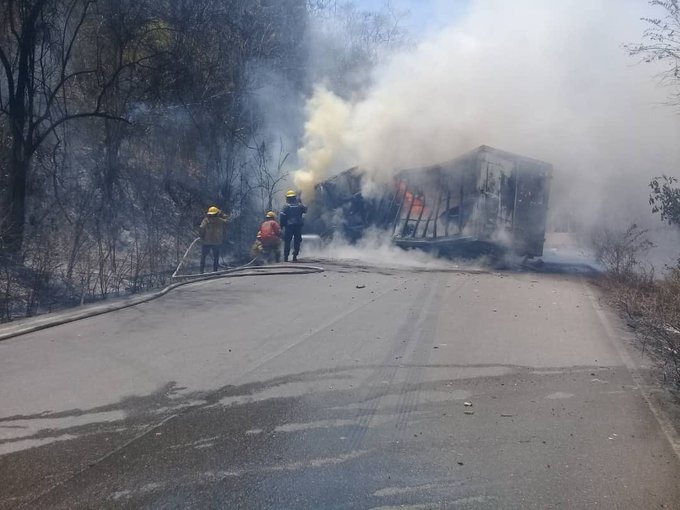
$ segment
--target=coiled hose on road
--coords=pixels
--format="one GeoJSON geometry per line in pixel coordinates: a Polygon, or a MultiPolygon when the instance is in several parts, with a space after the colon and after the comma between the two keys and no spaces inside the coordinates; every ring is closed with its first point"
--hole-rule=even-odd
{"type": "Polygon", "coordinates": [[[11,324],[0,328],[0,341],[59,325],[95,316],[145,303],[163,296],[178,287],[201,281],[230,277],[282,275],[292,275],[318,273],[326,271],[322,267],[300,264],[282,264],[258,266],[254,266],[255,259],[241,266],[214,272],[201,274],[177,275],[194,245],[199,241],[198,237],[189,246],[171,278],[177,281],[158,291],[120,300],[116,302],[100,304],[73,311],[47,315],[24,321],[18,324],[11,324]]]}

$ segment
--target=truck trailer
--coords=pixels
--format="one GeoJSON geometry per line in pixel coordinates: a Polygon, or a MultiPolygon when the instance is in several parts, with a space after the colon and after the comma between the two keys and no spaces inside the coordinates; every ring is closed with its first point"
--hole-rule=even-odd
{"type": "Polygon", "coordinates": [[[543,249],[552,166],[548,163],[486,146],[481,146],[450,161],[426,167],[409,169],[398,172],[391,183],[372,191],[370,198],[362,194],[365,175],[359,168],[353,168],[317,185],[308,223],[314,233],[327,237],[341,232],[344,237],[353,242],[361,238],[366,228],[373,226],[388,231],[396,245],[405,248],[417,248],[441,255],[474,254],[486,252],[509,251],[521,256],[540,257],[543,249]]]}

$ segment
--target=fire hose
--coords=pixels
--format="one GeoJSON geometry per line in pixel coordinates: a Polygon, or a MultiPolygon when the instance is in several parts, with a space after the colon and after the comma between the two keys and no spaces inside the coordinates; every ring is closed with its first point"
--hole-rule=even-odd
{"type": "Polygon", "coordinates": [[[263,274],[263,275],[292,274],[303,274],[323,272],[324,268],[317,266],[306,265],[297,263],[293,264],[259,265],[253,265],[257,260],[257,256],[247,263],[240,266],[212,272],[198,274],[180,275],[178,274],[185,260],[193,248],[200,238],[196,238],[189,246],[184,254],[171,278],[173,279],[186,278],[195,281],[206,280],[223,276],[251,276],[263,274]],[[238,275],[233,273],[239,273],[247,271],[250,272],[238,275]]]}
{"type": "Polygon", "coordinates": [[[178,287],[202,281],[229,277],[233,277],[307,274],[324,272],[326,270],[321,267],[301,264],[282,264],[254,266],[256,258],[241,266],[203,274],[177,275],[188,255],[199,239],[197,238],[192,242],[182,258],[171,278],[176,280],[181,279],[158,291],[131,298],[127,298],[116,302],[96,305],[75,311],[32,319],[28,322],[10,325],[0,328],[0,341],[41,330],[114,311],[120,310],[148,302],[161,297],[178,287]]]}
{"type": "Polygon", "coordinates": [[[206,275],[225,274],[225,271],[233,271],[242,269],[252,265],[258,258],[254,258],[249,262],[236,268],[228,268],[227,270],[219,271],[215,271],[208,273],[204,273],[193,275],[178,275],[179,272],[184,263],[185,260],[189,254],[196,243],[200,241],[200,237],[195,239],[194,239],[185,252],[177,267],[171,277],[171,279],[182,278],[189,278],[197,276],[206,275]]]}

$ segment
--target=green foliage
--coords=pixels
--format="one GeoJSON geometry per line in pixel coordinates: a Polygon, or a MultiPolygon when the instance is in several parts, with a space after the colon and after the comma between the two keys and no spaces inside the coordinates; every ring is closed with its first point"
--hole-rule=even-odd
{"type": "Polygon", "coordinates": [[[652,212],[660,214],[661,219],[671,225],[680,226],[680,189],[678,186],[678,179],[674,177],[663,175],[652,180],[649,185],[652,190],[649,198],[649,202],[652,207],[652,212]]]}

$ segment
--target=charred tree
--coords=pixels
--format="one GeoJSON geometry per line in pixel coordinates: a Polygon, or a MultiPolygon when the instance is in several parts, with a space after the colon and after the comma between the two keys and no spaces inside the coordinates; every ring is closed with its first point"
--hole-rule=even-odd
{"type": "Polygon", "coordinates": [[[97,67],[74,65],[74,56],[80,47],[88,43],[80,36],[94,3],[90,0],[6,0],[0,9],[0,26],[3,34],[0,38],[0,61],[4,74],[0,87],[0,115],[7,117],[11,148],[8,175],[8,187],[3,203],[3,216],[8,218],[3,247],[13,254],[21,251],[26,213],[27,187],[33,157],[39,149],[62,124],[79,118],[96,117],[121,121],[126,120],[104,110],[103,97],[117,78],[117,72],[100,83],[97,92],[86,101],[74,101],[73,97],[83,97],[77,92],[81,80],[98,72],[97,67]]]}

